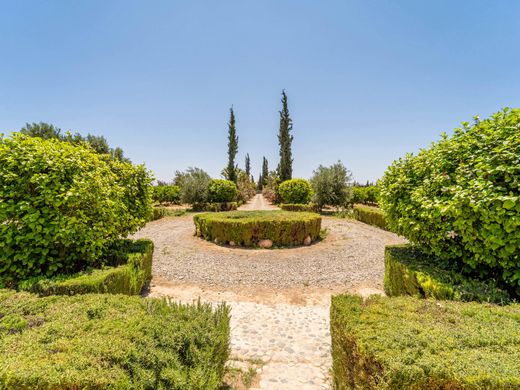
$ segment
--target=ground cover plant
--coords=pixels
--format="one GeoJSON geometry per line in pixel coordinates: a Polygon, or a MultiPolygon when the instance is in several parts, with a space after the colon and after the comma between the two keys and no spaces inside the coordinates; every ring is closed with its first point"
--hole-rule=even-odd
{"type": "Polygon", "coordinates": [[[139,294],[152,278],[152,259],[154,246],[153,241],[142,239],[140,240],[122,240],[116,243],[107,251],[105,263],[102,268],[94,268],[71,275],[59,275],[51,278],[43,277],[30,278],[19,283],[17,289],[28,291],[44,296],[53,295],[71,295],[93,293],[104,293],[132,295],[139,294]]]}
{"type": "Polygon", "coordinates": [[[391,298],[372,296],[365,301],[359,296],[340,295],[332,298],[331,307],[331,328],[334,387],[338,389],[362,388],[367,389],[505,389],[520,388],[520,306],[516,304],[508,306],[499,306],[486,304],[428,300],[409,297],[399,297],[391,298]]]}
{"type": "Polygon", "coordinates": [[[274,245],[285,246],[302,245],[318,239],[321,228],[321,218],[319,214],[305,212],[295,213],[284,211],[235,211],[226,213],[210,213],[195,215],[194,220],[196,231],[196,235],[221,244],[227,244],[231,242],[237,245],[248,246],[256,246],[263,240],[270,240],[274,245]]]}
{"type": "Polygon", "coordinates": [[[0,266],[0,278],[4,285],[13,285],[26,278],[77,272],[97,263],[105,250],[111,243],[143,226],[151,213],[151,176],[143,166],[137,166],[96,152],[85,144],[76,145],[54,138],[46,139],[14,133],[11,138],[0,138],[0,251],[3,257],[0,266]]]}
{"type": "Polygon", "coordinates": [[[385,249],[385,272],[384,281],[385,293],[389,296],[411,295],[418,297],[450,300],[488,302],[500,304],[507,304],[511,302],[511,298],[507,291],[498,287],[494,280],[481,281],[464,275],[459,272],[450,264],[433,255],[429,255],[417,247],[408,244],[388,246],[385,249]]]}
{"type": "Polygon", "coordinates": [[[310,184],[307,180],[303,179],[291,179],[283,182],[279,185],[278,190],[278,194],[282,203],[291,204],[306,204],[310,202],[312,195],[312,188],[310,184]]]}
{"type": "Polygon", "coordinates": [[[58,296],[39,298],[32,294],[0,290],[0,388],[11,389],[77,389],[81,388],[98,389],[219,389],[222,383],[225,363],[229,355],[229,308],[223,304],[213,308],[208,304],[181,305],[162,300],[123,296],[90,294],[70,297],[58,296]]]}
{"type": "Polygon", "coordinates": [[[387,230],[387,225],[384,213],[381,209],[375,207],[360,205],[353,205],[353,215],[355,219],[368,224],[387,230]]]}
{"type": "Polygon", "coordinates": [[[462,128],[456,129],[451,137],[444,135],[440,141],[414,155],[409,154],[392,164],[378,184],[380,191],[380,204],[385,213],[390,229],[422,247],[429,252],[457,264],[461,271],[483,278],[500,279],[520,294],[520,109],[506,109],[484,120],[476,119],[474,124],[464,123],[462,128]]]}

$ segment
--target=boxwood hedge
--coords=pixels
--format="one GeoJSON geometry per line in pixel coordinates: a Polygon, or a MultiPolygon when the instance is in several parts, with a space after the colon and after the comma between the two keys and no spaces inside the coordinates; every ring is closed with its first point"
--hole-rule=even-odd
{"type": "Polygon", "coordinates": [[[278,206],[283,210],[288,211],[294,211],[298,212],[299,211],[316,212],[318,207],[314,204],[293,204],[283,203],[278,206]]]}
{"type": "Polygon", "coordinates": [[[364,301],[358,296],[341,295],[332,298],[330,316],[331,328],[334,388],[339,389],[514,389],[520,388],[520,305],[500,306],[470,302],[438,301],[404,297],[389,298],[373,296],[364,301]]]}
{"type": "Polygon", "coordinates": [[[380,204],[385,213],[390,229],[438,256],[456,262],[460,261],[467,267],[480,273],[482,277],[499,277],[508,283],[520,293],[520,109],[506,109],[485,120],[476,119],[474,124],[463,123],[463,127],[455,130],[451,138],[444,134],[441,140],[415,155],[407,155],[392,164],[378,184],[380,191],[380,204]]]}
{"type": "Polygon", "coordinates": [[[250,246],[255,246],[262,240],[271,240],[274,245],[285,246],[302,245],[308,236],[313,241],[319,238],[321,227],[321,218],[319,214],[305,212],[297,213],[282,211],[234,211],[225,213],[206,213],[193,216],[196,229],[196,235],[222,244],[233,242],[237,245],[250,246]]]}
{"type": "Polygon", "coordinates": [[[462,275],[437,257],[425,253],[417,247],[405,244],[385,247],[385,269],[384,284],[386,294],[390,296],[409,295],[420,297],[447,300],[490,302],[500,304],[506,304],[510,302],[511,298],[507,291],[499,288],[492,280],[484,281],[462,275]]]}
{"type": "Polygon", "coordinates": [[[387,230],[387,225],[384,213],[382,210],[376,207],[358,205],[354,205],[353,210],[353,214],[355,219],[368,224],[379,227],[379,228],[387,230]]]}
{"type": "Polygon", "coordinates": [[[56,296],[40,298],[32,294],[0,290],[0,389],[221,389],[225,361],[229,354],[229,308],[223,304],[213,308],[208,304],[181,305],[163,300],[105,294],[92,294],[73,296],[56,296]]]}
{"type": "Polygon", "coordinates": [[[296,178],[294,179],[286,180],[279,185],[278,190],[278,194],[282,203],[291,204],[305,204],[309,203],[313,194],[313,190],[308,180],[296,178]]]}
{"type": "Polygon", "coordinates": [[[140,294],[143,288],[151,279],[153,250],[154,246],[151,240],[142,239],[137,241],[125,240],[118,244],[111,260],[112,266],[85,271],[72,275],[61,275],[50,278],[39,277],[23,281],[18,285],[18,289],[32,292],[43,296],[54,295],[69,295],[93,293],[104,293],[133,295],[140,294]]]}

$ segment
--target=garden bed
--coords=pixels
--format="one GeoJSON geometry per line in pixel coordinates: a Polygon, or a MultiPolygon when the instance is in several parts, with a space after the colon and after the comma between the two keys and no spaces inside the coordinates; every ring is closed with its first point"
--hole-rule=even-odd
{"type": "Polygon", "coordinates": [[[426,254],[416,247],[411,245],[397,245],[385,247],[385,271],[384,284],[386,294],[390,296],[409,295],[421,297],[448,300],[488,302],[503,304],[508,304],[512,300],[507,292],[499,288],[491,281],[482,281],[468,277],[445,266],[437,257],[426,254]]]}
{"type": "Polygon", "coordinates": [[[71,297],[59,296],[40,298],[30,293],[16,293],[10,290],[0,290],[0,388],[4,389],[95,389],[126,389],[130,388],[149,389],[221,389],[224,366],[229,354],[229,308],[221,304],[214,309],[208,304],[179,305],[162,300],[116,295],[103,295],[91,294],[71,297]]]}
{"type": "Polygon", "coordinates": [[[305,212],[297,213],[282,211],[235,211],[224,213],[207,213],[194,216],[194,221],[196,229],[196,235],[219,244],[227,244],[244,246],[248,247],[262,245],[262,242],[268,241],[275,246],[286,246],[307,245],[319,238],[321,227],[321,218],[319,214],[305,212]]]}
{"type": "Polygon", "coordinates": [[[151,278],[152,261],[154,245],[151,240],[141,239],[136,241],[126,240],[122,241],[112,261],[120,265],[86,271],[71,275],[61,275],[50,278],[39,277],[23,281],[18,285],[18,289],[32,292],[43,296],[54,295],[70,295],[92,293],[101,293],[124,294],[130,295],[139,294],[151,278]]]}
{"type": "Polygon", "coordinates": [[[334,387],[338,389],[360,388],[370,389],[520,389],[520,308],[518,304],[503,307],[489,304],[426,300],[409,297],[388,298],[373,296],[364,301],[361,297],[343,295],[333,297],[331,305],[331,328],[334,387]]]}

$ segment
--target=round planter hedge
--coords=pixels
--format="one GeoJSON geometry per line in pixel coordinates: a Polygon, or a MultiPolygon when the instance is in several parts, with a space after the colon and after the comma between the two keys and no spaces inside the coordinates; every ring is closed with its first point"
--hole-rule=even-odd
{"type": "Polygon", "coordinates": [[[304,212],[298,213],[283,211],[234,211],[221,213],[205,213],[194,216],[194,220],[197,236],[222,244],[233,244],[241,246],[257,246],[263,240],[270,240],[274,246],[292,246],[308,244],[318,239],[321,228],[321,216],[314,213],[304,212]]]}

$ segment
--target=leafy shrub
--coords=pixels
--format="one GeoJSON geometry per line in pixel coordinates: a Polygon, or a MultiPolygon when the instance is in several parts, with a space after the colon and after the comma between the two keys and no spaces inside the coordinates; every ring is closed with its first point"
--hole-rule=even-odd
{"type": "Polygon", "coordinates": [[[365,186],[354,186],[352,189],[352,203],[356,204],[377,205],[378,203],[379,191],[377,186],[371,185],[365,186]]]}
{"type": "Polygon", "coordinates": [[[112,241],[135,231],[145,223],[151,212],[151,202],[150,174],[141,166],[135,166],[95,153],[90,147],[74,145],[54,139],[47,140],[15,133],[11,138],[0,138],[0,231],[0,250],[2,257],[0,264],[0,277],[6,285],[14,284],[19,280],[41,275],[50,276],[60,273],[79,272],[97,261],[105,249],[112,241]]]}
{"type": "Polygon", "coordinates": [[[235,201],[238,193],[236,184],[230,180],[216,179],[212,179],[208,185],[208,198],[210,203],[218,203],[231,202],[235,201]]]}
{"type": "Polygon", "coordinates": [[[384,281],[385,291],[388,296],[410,295],[419,297],[449,300],[488,302],[501,304],[505,304],[511,301],[509,294],[505,291],[497,287],[493,281],[481,281],[467,277],[452,269],[448,268],[446,264],[436,257],[426,254],[418,248],[408,245],[395,245],[385,247],[385,276],[384,281]]]}
{"type": "Polygon", "coordinates": [[[338,207],[338,208],[347,206],[349,204],[351,197],[351,189],[349,185],[351,178],[351,174],[341,162],[339,162],[329,167],[319,166],[317,170],[314,171],[310,182],[314,191],[313,202],[317,204],[319,210],[321,211],[324,206],[328,205],[338,207]]]}
{"type": "Polygon", "coordinates": [[[153,201],[162,204],[167,203],[176,204],[180,204],[180,187],[175,185],[158,185],[153,187],[153,201]]]}
{"type": "Polygon", "coordinates": [[[319,238],[321,226],[321,218],[318,214],[310,213],[294,213],[283,211],[234,211],[226,213],[199,214],[194,216],[194,220],[197,236],[223,244],[233,242],[238,245],[247,246],[255,246],[262,240],[266,239],[271,240],[273,244],[283,246],[302,245],[309,235],[312,241],[319,238]]]}
{"type": "Polygon", "coordinates": [[[35,293],[45,296],[52,295],[71,295],[91,293],[105,293],[135,295],[140,294],[143,288],[151,279],[153,248],[153,241],[141,239],[136,241],[120,240],[111,250],[110,266],[81,272],[73,275],[60,275],[52,278],[38,277],[25,280],[18,285],[18,289],[35,293]]]}
{"type": "Polygon", "coordinates": [[[304,179],[297,179],[293,179],[287,180],[281,183],[278,188],[278,193],[280,197],[281,202],[291,204],[306,204],[310,202],[312,195],[312,188],[309,182],[304,179]]]}
{"type": "Polygon", "coordinates": [[[471,125],[464,123],[462,129],[455,129],[453,136],[443,135],[442,140],[414,156],[409,154],[391,165],[379,183],[381,205],[385,212],[391,230],[407,238],[437,256],[457,262],[462,262],[466,271],[478,272],[482,277],[500,277],[520,292],[520,108],[497,113],[490,118],[471,125]]]}
{"type": "Polygon", "coordinates": [[[353,210],[353,215],[355,219],[368,224],[379,227],[379,228],[387,230],[387,226],[384,213],[381,209],[375,207],[367,206],[354,205],[353,210]]]}
{"type": "Polygon", "coordinates": [[[183,305],[163,300],[117,295],[105,295],[93,294],[73,296],[58,296],[39,298],[34,295],[3,290],[0,297],[0,388],[33,389],[221,389],[225,363],[229,355],[229,308],[223,304],[213,308],[208,304],[198,304],[183,305]]]}
{"type": "Polygon", "coordinates": [[[265,198],[266,200],[272,204],[276,204],[278,202],[278,198],[277,194],[275,190],[269,187],[264,187],[262,190],[262,194],[265,198]]]}
{"type": "Polygon", "coordinates": [[[293,211],[298,212],[303,211],[310,212],[314,212],[318,211],[316,205],[311,203],[312,204],[280,204],[279,206],[282,210],[287,211],[293,211]]]}
{"type": "Polygon", "coordinates": [[[204,203],[208,201],[208,188],[211,177],[204,171],[202,169],[189,167],[185,172],[177,171],[175,177],[174,184],[180,186],[181,202],[188,204],[200,203],[204,203]]]}
{"type": "Polygon", "coordinates": [[[511,389],[520,387],[520,308],[518,304],[504,307],[485,304],[427,300],[405,297],[388,298],[373,296],[364,301],[360,296],[339,295],[331,298],[331,329],[334,389],[511,389]]]}
{"type": "Polygon", "coordinates": [[[238,191],[237,200],[244,203],[254,197],[256,193],[255,184],[247,174],[243,171],[238,169],[237,172],[237,187],[238,191]]]}

